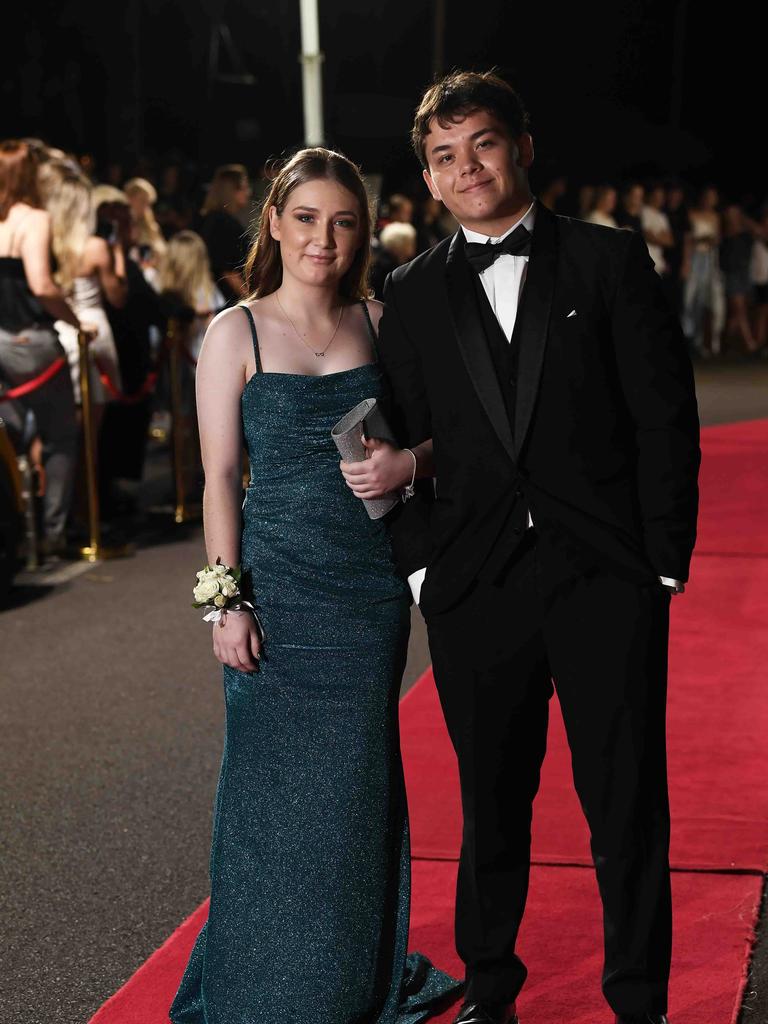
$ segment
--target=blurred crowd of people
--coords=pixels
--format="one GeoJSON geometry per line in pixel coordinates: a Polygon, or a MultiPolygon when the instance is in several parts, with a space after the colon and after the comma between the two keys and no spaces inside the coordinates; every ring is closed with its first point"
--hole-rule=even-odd
{"type": "MultiPolygon", "coordinates": [[[[128,177],[120,165],[111,165],[99,181],[91,157],[67,154],[33,138],[0,142],[0,415],[17,451],[27,454],[35,468],[41,516],[41,551],[51,564],[64,555],[84,516],[82,495],[80,333],[86,332],[92,358],[88,385],[99,450],[97,463],[102,520],[108,522],[131,513],[143,473],[151,420],[155,416],[157,437],[167,432],[168,389],[165,340],[169,319],[182,326],[184,351],[180,429],[194,449],[194,367],[207,325],[216,312],[247,295],[242,270],[250,241],[249,228],[272,175],[269,164],[255,177],[241,164],[222,165],[203,186],[180,160],[171,159],[157,169],[144,162],[128,177]]],[[[691,193],[678,182],[588,186],[571,193],[564,178],[554,178],[539,190],[539,200],[550,208],[606,227],[633,230],[643,234],[657,271],[678,313],[693,356],[705,358],[725,352],[765,354],[768,340],[768,205],[724,203],[714,186],[691,193]]],[[[427,196],[395,193],[378,202],[371,280],[372,293],[381,298],[387,274],[456,231],[456,224],[441,203],[427,196]]]]}
{"type": "MultiPolygon", "coordinates": [[[[709,185],[693,191],[676,182],[627,182],[621,187],[612,184],[584,185],[570,194],[566,178],[556,178],[538,192],[538,200],[554,211],[609,228],[632,230],[644,236],[650,254],[672,306],[677,309],[692,357],[706,359],[726,352],[736,355],[768,355],[768,200],[746,206],[735,202],[723,202],[717,189],[709,185]]],[[[456,225],[440,203],[430,198],[416,200],[397,193],[381,206],[371,283],[378,298],[388,272],[454,232],[456,225]]]]}
{"type": "Polygon", "coordinates": [[[87,337],[90,369],[86,379],[98,452],[96,463],[102,522],[115,522],[133,511],[144,470],[151,416],[168,405],[167,327],[172,318],[183,335],[181,423],[175,425],[189,436],[194,431],[193,369],[207,324],[215,313],[245,293],[240,269],[246,252],[243,226],[230,211],[250,203],[250,187],[244,167],[224,167],[215,175],[199,214],[196,231],[186,228],[164,232],[154,213],[158,192],[150,180],[135,176],[121,184],[95,183],[77,159],[34,139],[0,142],[0,418],[18,454],[28,456],[34,468],[40,508],[39,551],[46,563],[54,566],[70,549],[70,540],[87,536],[82,437],[81,339],[87,337]]]}
{"type": "Polygon", "coordinates": [[[764,353],[768,339],[768,200],[749,209],[737,202],[723,202],[717,188],[709,184],[690,194],[680,182],[630,182],[619,188],[609,184],[596,187],[586,186],[579,191],[577,217],[608,227],[630,229],[643,234],[656,269],[680,317],[693,357],[707,358],[725,351],[745,354],[764,353]]]}

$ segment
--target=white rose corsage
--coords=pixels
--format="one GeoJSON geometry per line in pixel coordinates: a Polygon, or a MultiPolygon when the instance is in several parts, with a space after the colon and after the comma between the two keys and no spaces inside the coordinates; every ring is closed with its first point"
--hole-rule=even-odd
{"type": "Polygon", "coordinates": [[[202,621],[217,622],[222,628],[225,624],[228,611],[250,610],[253,614],[260,632],[264,636],[261,624],[252,603],[243,598],[241,590],[242,571],[240,566],[231,567],[224,565],[219,557],[213,566],[207,565],[196,573],[197,582],[193,589],[194,602],[192,606],[196,608],[204,608],[206,612],[202,621]]]}

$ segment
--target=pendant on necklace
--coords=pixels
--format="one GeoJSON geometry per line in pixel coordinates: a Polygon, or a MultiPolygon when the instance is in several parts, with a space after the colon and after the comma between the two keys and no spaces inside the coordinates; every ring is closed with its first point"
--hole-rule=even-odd
{"type": "Polygon", "coordinates": [[[325,356],[325,352],[323,351],[319,352],[314,352],[314,355],[319,358],[319,357],[323,357],[325,356]]]}

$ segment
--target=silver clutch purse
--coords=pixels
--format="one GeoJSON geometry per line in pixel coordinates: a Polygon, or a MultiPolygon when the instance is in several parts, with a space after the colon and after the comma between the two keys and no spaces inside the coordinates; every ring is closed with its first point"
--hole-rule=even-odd
{"type": "MultiPolygon", "coordinates": [[[[376,399],[370,398],[362,401],[337,422],[331,431],[331,435],[344,461],[352,462],[363,461],[366,457],[366,450],[362,443],[362,436],[379,438],[396,446],[397,443],[376,399]]],[[[370,518],[374,520],[382,518],[397,504],[399,499],[397,494],[391,493],[376,499],[361,499],[370,518]]]]}

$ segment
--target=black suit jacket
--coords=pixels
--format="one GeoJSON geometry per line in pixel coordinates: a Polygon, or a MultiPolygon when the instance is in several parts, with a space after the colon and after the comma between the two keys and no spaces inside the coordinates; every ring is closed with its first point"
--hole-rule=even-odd
{"type": "Polygon", "coordinates": [[[515,501],[526,500],[541,538],[551,547],[639,582],[654,582],[660,574],[686,581],[694,543],[698,499],[699,429],[692,370],[679,324],[664,295],[642,236],[556,216],[539,204],[515,336],[519,346],[513,418],[489,350],[461,232],[390,274],[385,289],[385,310],[381,324],[380,357],[391,387],[391,416],[402,443],[411,446],[433,438],[437,496],[427,484],[389,518],[396,559],[403,576],[428,566],[420,604],[427,615],[456,601],[492,558],[511,520],[515,501]]]}

